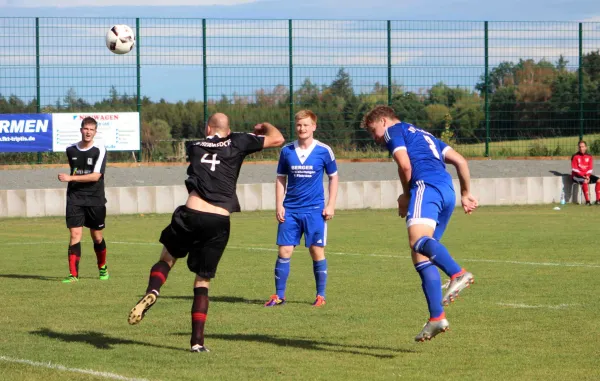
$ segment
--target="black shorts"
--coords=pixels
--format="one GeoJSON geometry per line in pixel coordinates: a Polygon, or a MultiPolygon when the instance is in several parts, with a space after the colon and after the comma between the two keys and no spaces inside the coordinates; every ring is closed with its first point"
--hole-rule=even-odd
{"type": "Polygon", "coordinates": [[[106,206],[83,206],[68,204],[67,202],[66,213],[66,224],[68,228],[82,227],[83,226],[95,230],[101,230],[105,228],[106,206]]]}
{"type": "Polygon", "coordinates": [[[174,258],[183,258],[189,253],[187,261],[188,268],[202,278],[214,278],[219,262],[228,242],[230,231],[230,217],[226,216],[198,211],[180,205],[173,213],[171,223],[161,232],[160,241],[174,258]]]}
{"type": "MultiPolygon", "coordinates": [[[[582,184],[584,183],[585,179],[583,176],[573,176],[573,181],[577,183],[582,184]]],[[[589,183],[592,184],[596,184],[600,178],[599,178],[591,173],[589,183]]]]}

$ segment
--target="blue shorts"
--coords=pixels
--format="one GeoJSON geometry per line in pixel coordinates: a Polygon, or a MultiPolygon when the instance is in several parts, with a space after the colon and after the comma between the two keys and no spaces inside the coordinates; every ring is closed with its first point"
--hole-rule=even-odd
{"type": "Polygon", "coordinates": [[[411,185],[410,194],[410,200],[406,219],[408,227],[419,224],[423,224],[431,226],[434,230],[433,238],[439,241],[447,227],[455,206],[455,193],[452,184],[443,182],[434,186],[419,180],[411,185]]]}
{"type": "Polygon", "coordinates": [[[310,211],[294,212],[285,211],[285,222],[279,223],[277,237],[277,246],[296,246],[300,244],[300,240],[303,234],[305,239],[305,247],[316,246],[322,247],[326,246],[327,236],[327,225],[322,213],[322,209],[315,209],[310,211]]]}

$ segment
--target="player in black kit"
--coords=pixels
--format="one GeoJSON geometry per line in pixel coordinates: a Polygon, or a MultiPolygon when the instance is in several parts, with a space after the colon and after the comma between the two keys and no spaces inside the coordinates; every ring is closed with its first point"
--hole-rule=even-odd
{"type": "Polygon", "coordinates": [[[236,192],[236,185],[242,164],[246,156],[265,148],[282,146],[284,138],[277,128],[267,122],[255,126],[254,133],[241,133],[231,132],[228,117],[221,113],[216,113],[209,118],[206,128],[206,138],[188,145],[188,153],[190,164],[187,171],[189,177],[185,182],[189,195],[186,204],[178,207],[173,213],[171,223],[162,232],[160,238],[163,248],[159,261],[151,269],[145,296],[133,307],[128,318],[129,324],[138,324],[148,310],[156,301],[161,288],[177,259],[187,257],[188,268],[196,274],[194,285],[194,296],[191,313],[192,321],[192,334],[190,343],[192,352],[204,352],[208,351],[204,345],[204,329],[208,308],[208,292],[210,281],[215,275],[218,264],[229,239],[230,229],[230,213],[241,211],[236,192]]]}
{"type": "Polygon", "coordinates": [[[73,283],[79,280],[78,268],[81,255],[81,240],[84,226],[89,228],[94,245],[99,273],[99,278],[104,281],[109,279],[106,263],[106,245],[101,231],[105,228],[106,206],[104,183],[104,175],[106,164],[106,150],[104,146],[93,141],[97,131],[97,121],[89,116],[82,120],[81,127],[81,141],[70,146],[66,150],[70,168],[70,174],[59,173],[58,178],[61,182],[68,182],[66,210],[66,223],[70,233],[70,241],[68,251],[68,258],[70,275],[61,282],[66,283],[73,283]]]}

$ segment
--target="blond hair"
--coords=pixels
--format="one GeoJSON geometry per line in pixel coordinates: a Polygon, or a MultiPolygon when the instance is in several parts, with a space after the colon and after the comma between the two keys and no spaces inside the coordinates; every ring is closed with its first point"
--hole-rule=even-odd
{"type": "Polygon", "coordinates": [[[310,110],[306,109],[298,111],[295,115],[295,119],[296,123],[299,119],[310,118],[313,122],[315,125],[317,122],[317,117],[315,113],[310,110]]]}

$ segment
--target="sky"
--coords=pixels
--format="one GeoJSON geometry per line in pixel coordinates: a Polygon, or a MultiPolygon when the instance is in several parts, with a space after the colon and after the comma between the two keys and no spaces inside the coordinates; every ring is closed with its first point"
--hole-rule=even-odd
{"type": "MultiPolygon", "coordinates": [[[[115,23],[134,25],[136,16],[141,18],[140,46],[142,83],[142,93],[154,100],[164,98],[169,101],[201,99],[203,86],[201,18],[207,18],[208,90],[210,98],[218,98],[221,94],[251,96],[259,88],[270,90],[276,86],[289,84],[288,29],[287,19],[294,19],[294,89],[307,78],[320,85],[330,83],[341,66],[352,75],[356,91],[369,91],[375,82],[385,83],[387,79],[387,26],[384,20],[400,20],[392,22],[392,60],[394,81],[408,90],[418,92],[440,81],[456,86],[472,88],[483,71],[483,20],[499,22],[490,24],[489,65],[521,58],[556,60],[560,54],[566,56],[572,66],[577,64],[577,21],[600,22],[600,1],[536,0],[429,0],[132,0],[0,0],[0,86],[0,94],[14,93],[26,98],[35,93],[35,17],[40,17],[40,55],[43,104],[52,104],[72,87],[85,99],[103,98],[112,85],[120,92],[135,93],[136,59],[135,50],[125,56],[112,55],[104,46],[104,33],[115,23]],[[507,21],[545,21],[533,24],[501,23],[507,21]]],[[[584,52],[600,48],[600,24],[589,24],[584,29],[584,52]]]]}
{"type": "Polygon", "coordinates": [[[356,19],[379,20],[383,19],[404,20],[430,19],[435,20],[478,20],[501,21],[507,20],[528,21],[577,21],[591,19],[600,19],[600,4],[595,0],[501,0],[421,0],[249,0],[0,0],[1,15],[22,17],[43,16],[60,17],[118,16],[160,17],[248,18],[263,19],[268,18],[289,19],[356,19]]]}

